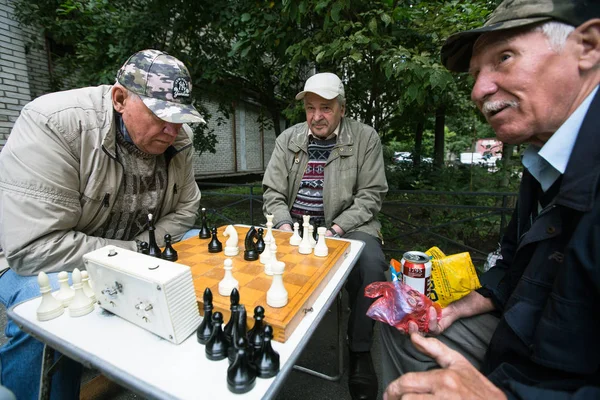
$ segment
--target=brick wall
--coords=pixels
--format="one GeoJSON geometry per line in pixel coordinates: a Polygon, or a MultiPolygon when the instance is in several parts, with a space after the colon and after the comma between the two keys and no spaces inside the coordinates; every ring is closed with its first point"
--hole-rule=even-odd
{"type": "Polygon", "coordinates": [[[8,0],[0,0],[0,152],[4,145],[17,118],[22,107],[32,99],[49,91],[49,77],[45,51],[42,46],[29,46],[26,42],[28,35],[36,33],[30,28],[22,29],[14,17],[14,11],[12,1],[8,0]]]}

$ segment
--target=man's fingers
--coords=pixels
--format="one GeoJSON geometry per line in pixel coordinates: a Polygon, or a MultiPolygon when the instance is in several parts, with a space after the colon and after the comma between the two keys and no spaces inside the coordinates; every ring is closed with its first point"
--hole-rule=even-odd
{"type": "Polygon", "coordinates": [[[427,372],[415,373],[406,373],[399,378],[391,382],[386,389],[383,397],[388,400],[404,398],[408,393],[419,393],[423,394],[427,393],[431,393],[431,382],[429,376],[431,371],[427,372]]]}
{"type": "Polygon", "coordinates": [[[434,359],[440,367],[445,368],[449,367],[464,358],[464,357],[457,352],[451,349],[436,338],[426,338],[417,334],[411,334],[411,340],[412,342],[418,350],[434,359]]]}

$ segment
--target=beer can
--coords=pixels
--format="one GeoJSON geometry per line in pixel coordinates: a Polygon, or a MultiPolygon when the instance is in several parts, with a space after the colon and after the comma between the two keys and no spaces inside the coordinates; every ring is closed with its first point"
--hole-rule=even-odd
{"type": "Polygon", "coordinates": [[[429,296],[432,265],[430,258],[427,254],[417,251],[407,251],[403,256],[401,260],[402,268],[402,281],[421,293],[427,296],[429,296]]]}

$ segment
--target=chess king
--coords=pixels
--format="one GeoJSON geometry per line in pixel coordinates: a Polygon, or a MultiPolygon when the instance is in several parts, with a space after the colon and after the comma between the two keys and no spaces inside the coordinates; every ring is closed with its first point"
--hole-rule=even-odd
{"type": "MultiPolygon", "coordinates": [[[[44,95],[23,107],[0,157],[0,244],[9,267],[0,278],[0,301],[7,307],[39,295],[37,276],[40,271],[47,273],[53,289],[58,289],[58,271],[82,268],[82,255],[109,244],[136,251],[140,241],[148,241],[147,214],[155,215],[155,233],[160,246],[167,232],[174,242],[180,240],[192,226],[198,214],[200,194],[192,169],[192,148],[190,124],[204,121],[192,104],[190,74],[181,61],[161,51],[143,50],[132,55],[119,70],[114,85],[90,87],[44,95]]],[[[23,332],[9,319],[6,330],[8,342],[0,348],[1,384],[11,389],[19,400],[38,398],[43,344],[23,332]]],[[[66,360],[53,376],[51,399],[79,399],[81,366],[71,360],[66,360]]]]}
{"type": "Polygon", "coordinates": [[[328,228],[326,235],[365,241],[365,247],[346,284],[349,295],[351,311],[347,329],[350,360],[349,389],[353,399],[373,399],[377,396],[378,385],[370,354],[374,322],[365,313],[374,300],[364,297],[364,288],[372,282],[385,280],[384,272],[388,265],[381,247],[380,225],[377,216],[388,188],[385,175],[381,144],[377,132],[371,127],[348,118],[344,117],[346,103],[344,86],[339,77],[332,73],[320,73],[310,77],[305,83],[304,90],[296,95],[296,99],[303,101],[307,121],[289,128],[278,137],[263,180],[264,194],[263,214],[273,214],[274,228],[291,231],[294,222],[302,223],[302,215],[309,215],[316,226],[324,226],[328,228]]]}

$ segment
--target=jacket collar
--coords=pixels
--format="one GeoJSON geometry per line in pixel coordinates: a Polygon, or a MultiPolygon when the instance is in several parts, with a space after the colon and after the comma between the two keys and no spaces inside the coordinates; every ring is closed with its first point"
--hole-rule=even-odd
{"type": "MultiPolygon", "coordinates": [[[[288,147],[291,151],[296,152],[302,150],[306,151],[308,147],[309,133],[308,122],[304,122],[294,126],[294,131],[292,134],[288,147]]],[[[350,127],[350,122],[347,118],[343,117],[340,122],[340,128],[337,136],[336,147],[351,146],[353,145],[353,136],[350,127]]]]}
{"type": "Polygon", "coordinates": [[[564,175],[562,181],[559,193],[556,198],[555,203],[569,207],[582,212],[591,210],[594,204],[596,195],[596,190],[600,173],[600,147],[598,139],[598,134],[600,134],[600,117],[597,116],[600,112],[600,90],[595,96],[586,115],[582,124],[564,175]]]}

